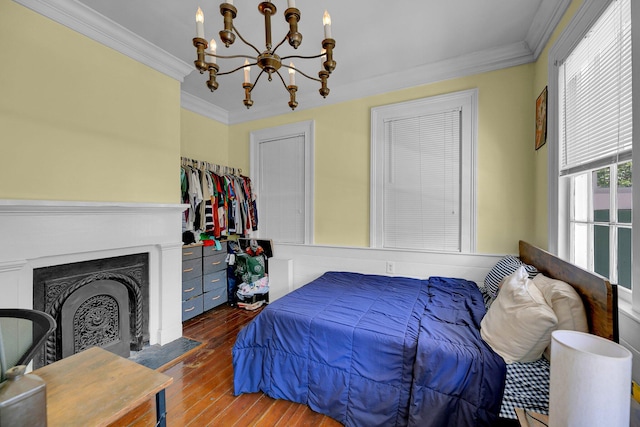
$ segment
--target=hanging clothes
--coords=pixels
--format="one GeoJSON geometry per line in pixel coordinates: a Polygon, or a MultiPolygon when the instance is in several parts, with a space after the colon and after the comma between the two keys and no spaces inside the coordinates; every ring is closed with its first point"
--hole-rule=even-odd
{"type": "Polygon", "coordinates": [[[213,218],[212,199],[213,186],[212,179],[209,172],[205,170],[201,171],[201,176],[203,193],[203,197],[204,203],[201,204],[201,213],[203,221],[202,226],[202,230],[208,233],[213,232],[214,228],[213,218]]]}
{"type": "MultiPolygon", "coordinates": [[[[256,198],[252,191],[251,180],[247,177],[235,173],[235,169],[230,173],[228,168],[183,158],[180,173],[181,202],[189,205],[183,216],[183,232],[187,231],[194,235],[193,240],[199,241],[201,236],[209,236],[216,239],[234,234],[243,237],[247,236],[251,233],[258,230],[258,220],[256,198]]],[[[183,243],[185,238],[183,233],[183,243]]]]}

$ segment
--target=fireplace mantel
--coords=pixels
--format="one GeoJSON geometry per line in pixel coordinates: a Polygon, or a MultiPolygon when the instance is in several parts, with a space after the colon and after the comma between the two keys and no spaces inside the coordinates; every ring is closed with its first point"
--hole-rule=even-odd
{"type": "Polygon", "coordinates": [[[182,336],[181,309],[181,214],[189,205],[138,203],[20,200],[0,200],[0,296],[0,307],[33,308],[33,269],[43,267],[145,252],[149,254],[150,307],[149,320],[150,344],[165,344],[182,336]]]}

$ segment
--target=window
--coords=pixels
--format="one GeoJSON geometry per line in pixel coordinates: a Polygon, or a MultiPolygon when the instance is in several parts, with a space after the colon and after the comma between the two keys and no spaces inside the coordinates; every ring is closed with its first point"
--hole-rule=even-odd
{"type": "Polygon", "coordinates": [[[477,90],[471,90],[372,109],[371,218],[371,246],[379,248],[471,252],[475,250],[475,144],[477,100],[477,90]]]}
{"type": "Polygon", "coordinates": [[[631,196],[632,198],[631,167],[632,163],[628,161],[597,169],[579,173],[567,178],[572,188],[570,217],[571,261],[584,268],[596,272],[625,288],[631,289],[632,246],[631,196]]]}
{"type": "Polygon", "coordinates": [[[550,141],[558,141],[549,148],[550,194],[549,243],[552,251],[584,268],[598,273],[630,291],[632,287],[632,252],[633,245],[632,220],[632,197],[633,189],[632,160],[633,132],[631,29],[631,0],[613,0],[607,3],[587,1],[550,52],[549,109],[550,141]]]}
{"type": "Polygon", "coordinates": [[[311,121],[252,132],[250,138],[251,175],[258,199],[259,213],[259,237],[268,238],[280,243],[288,243],[309,244],[313,243],[313,147],[314,125],[311,121]]]}

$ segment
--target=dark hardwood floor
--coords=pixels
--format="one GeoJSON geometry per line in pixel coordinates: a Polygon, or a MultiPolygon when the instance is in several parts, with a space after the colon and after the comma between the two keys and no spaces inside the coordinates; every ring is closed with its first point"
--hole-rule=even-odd
{"type": "MultiPolygon", "coordinates": [[[[173,378],[173,383],[166,389],[167,425],[172,427],[181,426],[317,426],[342,426],[338,422],[326,416],[314,412],[306,406],[282,400],[275,400],[260,393],[245,394],[237,397],[233,396],[233,376],[231,351],[238,331],[260,312],[251,312],[223,305],[183,323],[183,336],[199,341],[203,344],[193,350],[176,363],[159,369],[173,378]]],[[[117,422],[112,426],[155,426],[155,400],[151,399],[117,422]]]]}

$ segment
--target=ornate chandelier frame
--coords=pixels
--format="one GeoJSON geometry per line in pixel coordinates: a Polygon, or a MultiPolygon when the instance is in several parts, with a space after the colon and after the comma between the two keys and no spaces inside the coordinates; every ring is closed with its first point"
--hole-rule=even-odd
{"type": "Polygon", "coordinates": [[[264,73],[268,74],[268,80],[272,82],[272,75],[276,73],[290,95],[289,106],[293,111],[297,106],[296,93],[298,88],[295,84],[295,73],[297,72],[307,78],[321,83],[320,94],[325,99],[331,90],[327,87],[327,80],[336,66],[333,56],[335,41],[331,36],[331,20],[326,10],[323,18],[325,38],[322,42],[323,51],[319,54],[310,56],[292,55],[281,57],[275,53],[286,40],[296,50],[302,42],[302,35],[298,30],[301,13],[295,6],[295,0],[288,0],[288,7],[284,13],[285,18],[289,25],[289,31],[282,40],[272,49],[271,16],[275,14],[277,10],[275,5],[269,1],[261,2],[258,6],[259,12],[264,16],[265,24],[265,48],[262,52],[244,38],[233,24],[233,20],[237,15],[237,9],[233,4],[233,0],[220,4],[220,12],[224,19],[224,29],[219,32],[220,38],[227,48],[234,43],[236,36],[245,44],[255,50],[257,56],[243,55],[217,55],[215,40],[212,39],[210,48],[204,36],[204,16],[199,7],[196,16],[196,25],[197,35],[193,40],[193,44],[196,48],[198,58],[194,61],[195,67],[202,73],[209,71],[209,79],[206,83],[208,88],[213,92],[218,88],[217,76],[228,75],[244,68],[244,81],[242,86],[245,92],[244,105],[249,109],[252,105],[251,92],[264,73]],[[294,58],[305,59],[322,58],[322,67],[318,74],[319,79],[300,71],[292,62],[287,66],[283,61],[294,58]],[[221,72],[215,58],[228,59],[245,58],[245,64],[229,71],[221,72]],[[254,83],[250,82],[250,68],[256,65],[261,69],[254,83]],[[283,67],[289,69],[289,84],[286,84],[279,70],[283,67]],[[212,58],[209,63],[206,56],[212,58]]]}

